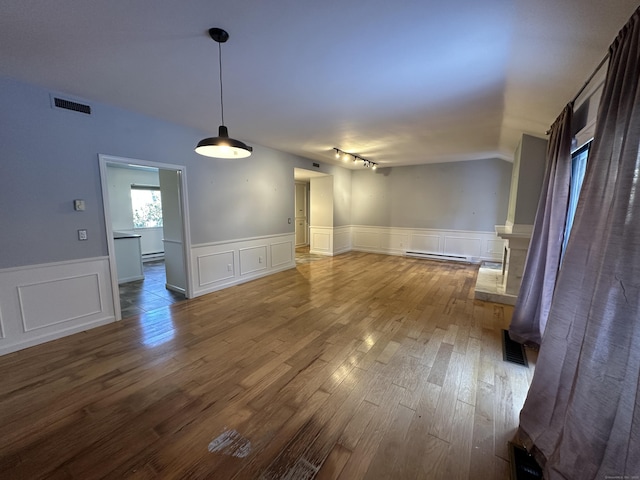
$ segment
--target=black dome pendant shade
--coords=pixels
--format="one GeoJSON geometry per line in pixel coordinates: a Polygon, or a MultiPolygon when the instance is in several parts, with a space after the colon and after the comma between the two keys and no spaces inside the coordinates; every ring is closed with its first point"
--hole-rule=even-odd
{"type": "Polygon", "coordinates": [[[208,30],[211,38],[218,43],[219,49],[220,85],[220,94],[222,125],[219,126],[218,136],[206,138],[200,141],[195,149],[196,153],[206,156],[216,158],[245,158],[251,155],[253,148],[240,141],[229,137],[227,128],[224,124],[224,111],[223,100],[222,77],[221,44],[228,40],[229,35],[225,30],[217,28],[212,28],[208,30]]]}
{"type": "Polygon", "coordinates": [[[227,127],[222,124],[219,128],[219,132],[217,137],[212,137],[206,138],[200,141],[195,149],[196,152],[201,155],[216,158],[245,158],[251,155],[253,148],[238,140],[229,137],[227,127]]]}

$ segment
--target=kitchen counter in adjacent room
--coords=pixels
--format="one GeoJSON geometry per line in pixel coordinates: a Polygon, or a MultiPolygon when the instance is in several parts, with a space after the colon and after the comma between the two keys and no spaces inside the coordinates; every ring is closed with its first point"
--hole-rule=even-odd
{"type": "Polygon", "coordinates": [[[114,244],[118,277],[118,284],[139,280],[144,278],[142,262],[141,248],[140,241],[141,235],[121,232],[114,232],[114,244]]]}

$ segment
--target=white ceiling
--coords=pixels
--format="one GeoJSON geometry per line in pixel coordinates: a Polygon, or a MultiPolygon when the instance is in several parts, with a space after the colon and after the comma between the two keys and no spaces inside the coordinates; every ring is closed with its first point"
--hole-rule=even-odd
{"type": "Polygon", "coordinates": [[[137,0],[132,2],[61,0],[3,0],[0,9],[0,74],[91,101],[107,103],[216,134],[220,121],[217,46],[206,34],[210,26],[227,29],[231,39],[222,46],[224,83],[225,119],[232,137],[326,162],[334,162],[333,146],[386,166],[499,157],[510,159],[522,131],[542,136],[564,106],[572,98],[602,58],[618,32],[638,6],[637,0],[384,0],[325,0],[311,3],[298,0],[191,0],[183,2],[164,0],[137,0]]]}

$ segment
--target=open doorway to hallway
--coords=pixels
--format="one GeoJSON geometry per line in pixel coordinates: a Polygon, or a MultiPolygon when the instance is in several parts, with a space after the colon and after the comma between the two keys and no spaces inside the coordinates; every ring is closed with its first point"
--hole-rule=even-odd
{"type": "Polygon", "coordinates": [[[328,176],[324,173],[298,168],[294,168],[294,173],[295,191],[294,198],[295,224],[295,252],[297,264],[307,263],[323,256],[310,254],[311,244],[310,232],[312,224],[312,210],[314,206],[311,203],[311,191],[313,178],[328,176]]]}

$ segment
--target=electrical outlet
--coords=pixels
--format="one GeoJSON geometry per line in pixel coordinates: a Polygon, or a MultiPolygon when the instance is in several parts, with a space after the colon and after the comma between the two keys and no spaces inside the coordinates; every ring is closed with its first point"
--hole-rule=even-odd
{"type": "Polygon", "coordinates": [[[259,256],[258,259],[258,260],[261,265],[262,261],[262,256],[259,256]]]}
{"type": "Polygon", "coordinates": [[[228,272],[231,272],[232,270],[232,264],[228,264],[227,267],[228,272]]]}
{"type": "Polygon", "coordinates": [[[88,238],[86,229],[81,229],[79,230],[78,231],[78,240],[83,241],[87,240],[88,238]]]}

